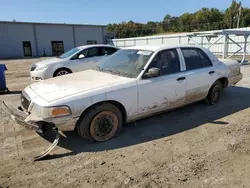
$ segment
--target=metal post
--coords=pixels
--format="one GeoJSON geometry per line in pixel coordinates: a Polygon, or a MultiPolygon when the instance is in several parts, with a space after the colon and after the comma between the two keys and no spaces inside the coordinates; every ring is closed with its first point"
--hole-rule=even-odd
{"type": "Polygon", "coordinates": [[[136,46],[136,39],[134,39],[134,46],[136,46]]]}
{"type": "Polygon", "coordinates": [[[179,44],[181,44],[181,36],[179,36],[179,44]]]}
{"type": "Polygon", "coordinates": [[[76,26],[72,25],[73,39],[74,47],[76,47],[76,42],[75,31],[75,27],[76,26]]]}
{"type": "Polygon", "coordinates": [[[241,12],[241,8],[242,8],[240,4],[240,6],[238,16],[237,24],[237,28],[239,28],[240,22],[241,12]]]}
{"type": "Polygon", "coordinates": [[[201,45],[203,48],[203,37],[201,37],[201,45]]]}
{"type": "Polygon", "coordinates": [[[164,38],[162,36],[162,44],[164,44],[164,38]]]}
{"type": "Polygon", "coordinates": [[[245,34],[244,37],[244,43],[243,54],[243,58],[241,62],[243,64],[245,64],[247,62],[246,57],[246,55],[247,51],[246,53],[247,47],[247,40],[249,36],[249,34],[245,34]]]}
{"type": "Polygon", "coordinates": [[[223,58],[224,60],[227,56],[228,50],[228,36],[229,35],[225,34],[224,39],[224,47],[223,54],[223,58]]]}
{"type": "Polygon", "coordinates": [[[36,52],[36,56],[39,56],[38,46],[37,39],[37,33],[35,24],[32,24],[33,28],[34,41],[35,45],[36,52]]]}

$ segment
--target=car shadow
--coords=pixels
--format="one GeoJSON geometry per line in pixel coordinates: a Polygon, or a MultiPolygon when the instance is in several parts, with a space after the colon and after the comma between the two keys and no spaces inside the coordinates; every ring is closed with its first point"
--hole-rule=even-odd
{"type": "MultiPolygon", "coordinates": [[[[66,137],[61,136],[58,146],[71,151],[69,153],[61,154],[54,154],[46,159],[52,159],[77,154],[83,152],[96,152],[126,147],[170,136],[176,134],[195,128],[206,123],[213,123],[216,125],[228,126],[228,122],[220,121],[221,118],[235,113],[250,107],[250,88],[241,87],[235,86],[236,87],[229,88],[224,91],[222,99],[218,104],[211,106],[200,102],[193,104],[171,111],[163,113],[159,115],[144,119],[124,126],[119,136],[106,142],[92,143],[79,137],[76,132],[64,132],[66,137]]],[[[43,138],[52,142],[52,137],[43,136],[43,138]]]]}

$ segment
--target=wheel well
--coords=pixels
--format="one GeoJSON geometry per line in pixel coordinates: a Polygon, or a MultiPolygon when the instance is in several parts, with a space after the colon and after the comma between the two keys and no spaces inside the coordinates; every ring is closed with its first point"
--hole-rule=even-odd
{"type": "Polygon", "coordinates": [[[56,74],[59,70],[66,70],[70,72],[71,74],[72,72],[69,68],[63,67],[59,68],[58,69],[54,71],[53,76],[54,78],[56,74]]]}
{"type": "Polygon", "coordinates": [[[90,106],[82,112],[81,116],[80,116],[79,120],[84,117],[84,116],[88,111],[89,109],[95,107],[97,105],[99,105],[105,103],[109,103],[115,106],[119,109],[121,113],[123,118],[123,121],[124,123],[127,117],[127,113],[125,107],[119,102],[111,100],[107,100],[109,101],[104,101],[96,103],[90,106]]]}
{"type": "Polygon", "coordinates": [[[228,86],[228,79],[225,77],[223,77],[217,80],[217,81],[221,82],[221,83],[223,87],[223,88],[227,88],[228,86]]]}

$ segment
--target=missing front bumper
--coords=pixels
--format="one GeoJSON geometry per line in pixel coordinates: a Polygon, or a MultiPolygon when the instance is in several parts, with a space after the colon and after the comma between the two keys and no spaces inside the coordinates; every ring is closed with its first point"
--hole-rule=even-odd
{"type": "Polygon", "coordinates": [[[43,126],[36,122],[29,122],[25,121],[28,115],[23,111],[21,107],[15,108],[11,103],[3,102],[3,107],[4,105],[5,110],[9,115],[13,121],[17,122],[19,124],[28,128],[37,131],[35,132],[43,133],[42,127],[43,126]]]}
{"type": "MultiPolygon", "coordinates": [[[[19,108],[17,110],[13,105],[9,103],[3,102],[3,107],[5,108],[4,110],[8,113],[12,120],[13,120],[19,124],[24,126],[35,131],[40,133],[44,133],[44,127],[38,123],[36,122],[26,122],[25,119],[26,119],[28,115],[23,111],[21,107],[17,107],[19,108]]],[[[56,135],[54,140],[52,144],[44,151],[39,155],[34,157],[34,161],[40,160],[44,158],[49,155],[50,152],[56,147],[58,143],[60,138],[60,134],[58,132],[57,128],[53,127],[51,127],[51,130],[55,132],[56,135]]]]}

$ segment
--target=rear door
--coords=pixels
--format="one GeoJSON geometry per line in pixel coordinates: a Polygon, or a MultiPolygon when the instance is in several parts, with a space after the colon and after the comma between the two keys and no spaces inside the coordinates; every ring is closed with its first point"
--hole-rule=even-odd
{"type": "Polygon", "coordinates": [[[181,50],[184,60],[185,60],[186,70],[187,87],[186,98],[185,103],[192,103],[192,102],[201,100],[205,98],[211,86],[216,80],[216,71],[213,66],[211,61],[207,55],[204,51],[198,48],[181,48],[181,50]]]}

